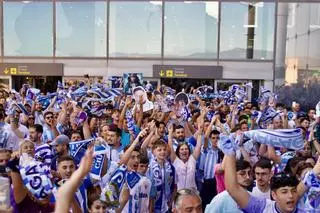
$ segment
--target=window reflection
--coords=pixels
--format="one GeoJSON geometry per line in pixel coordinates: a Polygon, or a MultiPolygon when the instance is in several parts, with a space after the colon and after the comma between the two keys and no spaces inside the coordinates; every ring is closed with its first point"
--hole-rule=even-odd
{"type": "Polygon", "coordinates": [[[111,1],[110,6],[110,13],[109,56],[114,57],[161,57],[161,23],[162,5],[161,1],[139,2],[115,2],[111,1]]]}
{"type": "Polygon", "coordinates": [[[165,10],[164,51],[164,57],[176,57],[199,58],[217,58],[217,39],[218,7],[218,2],[184,2],[166,2],[165,10]]]}
{"type": "Polygon", "coordinates": [[[253,3],[245,2],[235,3],[223,2],[221,5],[221,24],[220,47],[220,58],[235,59],[272,59],[273,57],[274,24],[274,3],[269,3],[261,2],[253,3]]]}
{"type": "Polygon", "coordinates": [[[51,2],[34,2],[27,1],[23,2],[3,2],[4,20],[3,22],[4,26],[4,54],[7,56],[52,56],[53,52],[53,18],[52,12],[53,10],[51,2]]]}
{"type": "Polygon", "coordinates": [[[78,56],[101,57],[106,57],[106,2],[58,2],[56,5],[56,34],[56,56],[78,56]]]}

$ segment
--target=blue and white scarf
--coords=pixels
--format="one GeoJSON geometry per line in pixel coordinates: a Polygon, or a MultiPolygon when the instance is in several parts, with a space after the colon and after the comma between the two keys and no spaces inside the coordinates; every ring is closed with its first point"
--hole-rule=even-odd
{"type": "Polygon", "coordinates": [[[73,156],[76,163],[77,164],[79,164],[83,156],[84,156],[87,149],[89,145],[94,139],[95,138],[93,138],[89,139],[80,141],[72,142],[69,143],[69,152],[71,156],[73,156]]]}
{"type": "Polygon", "coordinates": [[[275,147],[281,147],[288,148],[294,150],[299,150],[303,149],[304,143],[303,137],[301,129],[288,129],[274,130],[260,129],[258,130],[253,130],[245,132],[244,133],[245,136],[257,142],[264,144],[271,145],[275,147]]]}
{"type": "Polygon", "coordinates": [[[171,199],[174,186],[175,179],[175,172],[173,166],[167,161],[162,169],[160,165],[155,159],[150,162],[150,166],[148,172],[148,176],[150,177],[154,184],[156,189],[156,195],[155,206],[154,206],[156,211],[161,211],[163,205],[163,197],[167,198],[164,200],[169,201],[171,199]],[[164,178],[163,175],[163,169],[164,171],[164,178]]]}
{"type": "Polygon", "coordinates": [[[20,164],[19,168],[23,183],[36,199],[42,200],[48,198],[48,196],[52,193],[53,185],[50,179],[50,169],[45,164],[35,161],[35,159],[30,158],[27,154],[23,154],[20,159],[20,164]]]}
{"type": "Polygon", "coordinates": [[[307,193],[307,199],[306,201],[315,209],[319,209],[320,205],[320,181],[319,177],[316,176],[313,170],[310,170],[305,176],[303,180],[304,183],[309,189],[307,193]]]}
{"type": "Polygon", "coordinates": [[[105,146],[101,145],[95,145],[94,150],[95,156],[94,158],[92,167],[90,173],[90,177],[91,177],[96,180],[101,180],[101,176],[103,168],[103,166],[106,156],[107,150],[105,146]]]}
{"type": "Polygon", "coordinates": [[[121,165],[114,173],[110,180],[108,185],[102,190],[101,197],[100,199],[105,202],[106,202],[109,208],[118,208],[120,203],[119,203],[121,191],[125,183],[126,184],[128,185],[129,189],[133,189],[139,181],[140,181],[141,177],[140,175],[133,171],[128,171],[126,166],[125,165],[121,165]]]}

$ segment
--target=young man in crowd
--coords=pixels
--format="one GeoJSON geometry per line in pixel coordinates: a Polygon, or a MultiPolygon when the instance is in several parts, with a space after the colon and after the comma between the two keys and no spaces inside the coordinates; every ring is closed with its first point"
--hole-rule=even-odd
{"type": "Polygon", "coordinates": [[[159,140],[154,143],[152,148],[152,152],[155,158],[151,160],[147,176],[151,179],[156,191],[156,198],[154,202],[154,212],[157,213],[167,212],[171,208],[172,202],[173,197],[176,186],[175,181],[175,172],[174,168],[171,163],[167,159],[168,155],[167,144],[164,142],[159,140]]]}
{"type": "Polygon", "coordinates": [[[245,212],[252,213],[271,213],[282,212],[289,213],[300,212],[304,212],[304,210],[297,209],[297,204],[298,200],[314,182],[313,180],[320,174],[320,159],[314,168],[314,169],[307,173],[303,181],[299,182],[296,177],[290,174],[286,173],[281,173],[274,175],[271,179],[270,185],[271,195],[273,200],[263,198],[259,198],[250,194],[238,183],[237,184],[236,162],[234,153],[228,151],[225,156],[226,160],[226,164],[225,173],[225,182],[227,190],[239,207],[241,209],[245,212]]]}
{"type": "MultiPolygon", "coordinates": [[[[213,199],[210,204],[206,206],[205,212],[207,213],[216,212],[229,212],[240,213],[241,211],[238,207],[236,202],[228,191],[223,191],[225,192],[220,193],[216,196],[213,199]]],[[[252,168],[249,162],[242,160],[238,160],[235,165],[236,171],[236,177],[235,181],[237,181],[237,183],[242,189],[247,191],[250,186],[251,186],[252,182],[252,168]]],[[[228,168],[228,164],[224,164],[227,166],[228,168]]]]}
{"type": "Polygon", "coordinates": [[[252,194],[254,196],[261,198],[271,199],[270,184],[271,177],[273,176],[272,167],[270,160],[262,158],[255,164],[254,169],[254,173],[256,180],[256,185],[257,186],[253,187],[252,194]]]}
{"type": "Polygon", "coordinates": [[[35,155],[36,159],[37,159],[49,166],[51,165],[52,156],[52,152],[51,147],[47,144],[42,142],[43,129],[42,125],[38,124],[33,125],[35,126],[29,128],[29,139],[34,143],[35,149],[35,155]]]}
{"type": "Polygon", "coordinates": [[[59,133],[57,129],[57,122],[54,116],[53,112],[49,111],[46,111],[44,114],[45,123],[43,125],[43,130],[42,141],[46,143],[51,142],[59,135],[59,133]]]}
{"type": "Polygon", "coordinates": [[[51,168],[52,170],[56,170],[58,162],[57,164],[57,162],[60,157],[68,156],[69,154],[69,147],[70,139],[65,135],[59,135],[59,136],[55,138],[55,140],[51,143],[50,144],[55,151],[55,155],[52,159],[51,168]]]}

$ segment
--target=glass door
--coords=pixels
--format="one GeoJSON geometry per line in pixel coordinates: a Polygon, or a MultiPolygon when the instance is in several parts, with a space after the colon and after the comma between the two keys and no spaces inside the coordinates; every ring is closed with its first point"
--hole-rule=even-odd
{"type": "Polygon", "coordinates": [[[1,76],[0,74],[0,90],[4,89],[6,90],[10,90],[12,87],[11,76],[1,76]]]}

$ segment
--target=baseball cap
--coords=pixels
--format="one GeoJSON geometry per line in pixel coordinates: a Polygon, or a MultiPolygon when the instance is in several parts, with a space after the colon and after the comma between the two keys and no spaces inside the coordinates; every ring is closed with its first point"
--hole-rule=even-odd
{"type": "Polygon", "coordinates": [[[65,144],[69,144],[70,140],[68,136],[64,135],[60,135],[56,137],[52,143],[50,143],[50,145],[54,145],[65,144]]]}

